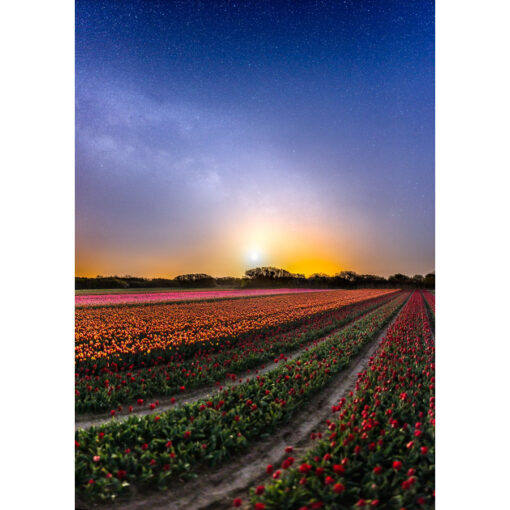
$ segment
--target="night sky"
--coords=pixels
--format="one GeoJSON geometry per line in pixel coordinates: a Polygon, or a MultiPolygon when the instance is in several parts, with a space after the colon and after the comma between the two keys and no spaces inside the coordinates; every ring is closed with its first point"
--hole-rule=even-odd
{"type": "Polygon", "coordinates": [[[76,1],[76,272],[77,276],[126,275],[172,277],[182,273],[202,272],[217,276],[240,276],[249,267],[271,265],[306,274],[347,270],[386,276],[393,273],[424,274],[434,269],[434,2],[426,0],[280,1],[76,1]]]}

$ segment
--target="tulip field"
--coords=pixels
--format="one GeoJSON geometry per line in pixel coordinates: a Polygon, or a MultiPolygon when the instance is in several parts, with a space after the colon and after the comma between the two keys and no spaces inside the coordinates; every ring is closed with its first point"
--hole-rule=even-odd
{"type": "Polygon", "coordinates": [[[105,360],[107,364],[123,362],[149,362],[159,355],[168,356],[190,355],[200,351],[219,349],[222,345],[219,339],[232,339],[253,331],[264,331],[285,324],[291,324],[317,314],[324,313],[365,300],[394,292],[390,290],[355,290],[351,291],[328,291],[271,296],[264,298],[250,298],[221,301],[203,301],[168,304],[148,304],[135,307],[126,305],[113,307],[76,308],[76,336],[75,345],[77,362],[103,366],[98,360],[105,360]]]}
{"type": "Polygon", "coordinates": [[[303,458],[299,464],[292,462],[284,474],[271,480],[268,485],[253,491],[254,508],[298,508],[430,508],[434,506],[434,447],[435,409],[434,345],[427,320],[423,299],[416,292],[389,331],[367,369],[358,376],[355,392],[347,398],[342,398],[333,410],[334,417],[328,424],[326,435],[303,458]]]}
{"type": "Polygon", "coordinates": [[[75,304],[77,307],[86,306],[96,306],[115,305],[131,303],[138,304],[156,302],[164,302],[221,299],[285,294],[315,292],[319,291],[312,289],[290,289],[282,288],[272,289],[268,289],[244,289],[222,290],[173,291],[169,292],[136,292],[108,293],[80,294],[75,296],[75,304]]]}
{"type": "Polygon", "coordinates": [[[131,345],[134,334],[139,338],[138,350],[113,351],[109,356],[97,355],[106,342],[97,342],[96,356],[82,360],[77,355],[76,391],[76,409],[78,413],[94,411],[108,411],[114,414],[122,411],[122,404],[136,402],[137,406],[150,397],[172,396],[185,390],[211,384],[231,374],[254,367],[306,345],[338,327],[390,299],[396,293],[385,291],[363,291],[346,297],[343,293],[332,297],[330,292],[323,292],[319,300],[306,294],[273,300],[255,300],[243,303],[239,301],[223,302],[220,307],[216,302],[168,307],[163,305],[137,310],[130,308],[119,310],[78,310],[77,315],[77,352],[82,353],[82,347],[90,348],[90,337],[100,332],[103,338],[119,347],[120,341],[127,338],[131,345]],[[184,333],[171,323],[163,324],[163,317],[176,316],[178,311],[190,324],[184,333]],[[157,343],[151,335],[140,339],[142,329],[158,328],[157,343]],[[231,325],[234,320],[242,322],[243,329],[234,338],[231,325]],[[289,306],[302,306],[292,314],[285,307],[289,306]],[[177,331],[183,339],[177,343],[172,335],[177,331]],[[270,305],[273,309],[272,317],[268,317],[266,311],[270,305]],[[259,318],[255,313],[266,313],[265,321],[259,318]],[[117,328],[122,320],[122,329],[117,328]],[[198,319],[192,325],[193,317],[198,319]]]}
{"type": "Polygon", "coordinates": [[[75,430],[75,477],[78,508],[128,506],[132,502],[156,509],[154,496],[165,497],[162,508],[195,508],[195,504],[180,504],[177,495],[207,474],[243,463],[243,457],[279,431],[291,430],[296,420],[315,420],[306,410],[327,392],[334,392],[337,384],[371,353],[364,370],[354,375],[352,391],[340,394],[325,422],[317,415],[317,433],[295,452],[290,444],[281,465],[254,465],[251,483],[236,494],[227,488],[219,508],[294,509],[331,508],[432,508],[434,495],[434,344],[425,306],[434,307],[434,294],[388,289],[300,292],[212,301],[125,303],[76,308],[76,413],[111,417],[75,430]]]}

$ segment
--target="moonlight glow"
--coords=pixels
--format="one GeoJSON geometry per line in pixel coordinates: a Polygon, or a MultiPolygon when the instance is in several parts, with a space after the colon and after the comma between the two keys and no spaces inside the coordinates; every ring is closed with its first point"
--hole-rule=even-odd
{"type": "Polygon", "coordinates": [[[262,250],[259,248],[252,247],[247,249],[244,253],[244,262],[246,269],[251,268],[258,266],[263,265],[266,258],[263,254],[262,250]]]}

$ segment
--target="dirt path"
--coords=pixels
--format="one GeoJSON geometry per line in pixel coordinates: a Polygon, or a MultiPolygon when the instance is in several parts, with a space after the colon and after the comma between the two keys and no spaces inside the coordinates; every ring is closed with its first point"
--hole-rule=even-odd
{"type": "MultiPolygon", "coordinates": [[[[288,455],[284,450],[287,445],[294,446],[293,457],[298,458],[316,442],[310,439],[310,433],[325,430],[325,420],[331,417],[331,407],[354,388],[358,374],[366,368],[369,360],[382,341],[389,327],[393,324],[410,297],[411,293],[390,323],[380,333],[377,338],[365,347],[346,369],[338,374],[321,393],[317,395],[299,412],[291,420],[290,424],[285,425],[265,439],[253,443],[247,452],[235,456],[226,464],[214,470],[206,468],[198,472],[198,478],[177,484],[165,492],[148,495],[139,495],[128,501],[119,501],[99,507],[120,510],[191,510],[204,510],[227,509],[231,507],[234,498],[241,497],[246,503],[249,489],[266,479],[265,469],[268,464],[272,464],[277,469],[288,455]]],[[[94,506],[78,506],[77,510],[86,510],[94,506]]]]}
{"type": "MultiPolygon", "coordinates": [[[[109,413],[95,414],[90,413],[75,416],[75,430],[88,428],[92,426],[98,426],[111,421],[122,421],[132,416],[141,416],[158,413],[161,413],[179,406],[201,400],[206,399],[219,390],[219,386],[215,385],[208,386],[187,391],[181,395],[175,395],[176,402],[173,404],[169,403],[170,396],[152,397],[142,406],[137,405],[136,401],[131,402],[123,405],[123,411],[117,413],[116,417],[112,418],[109,413]],[[160,404],[154,409],[150,409],[150,403],[160,400],[160,404]],[[134,407],[134,411],[130,413],[126,412],[130,404],[134,407]]],[[[381,307],[393,300],[389,299],[370,311],[366,312],[342,326],[335,329],[323,337],[313,340],[301,348],[286,355],[283,361],[290,361],[300,356],[311,347],[319,344],[381,307]]],[[[222,380],[221,385],[224,389],[240,383],[249,378],[266,373],[276,368],[279,365],[273,361],[268,361],[259,366],[242,372],[236,375],[236,380],[226,379],[222,380]]]]}

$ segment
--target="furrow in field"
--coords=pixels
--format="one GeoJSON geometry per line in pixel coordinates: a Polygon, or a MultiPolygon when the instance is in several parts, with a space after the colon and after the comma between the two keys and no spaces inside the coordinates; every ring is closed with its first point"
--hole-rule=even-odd
{"type": "Polygon", "coordinates": [[[354,393],[339,401],[332,409],[335,413],[327,422],[323,438],[306,451],[291,453],[298,458],[287,459],[277,480],[266,475],[258,480],[261,485],[248,496],[247,492],[235,496],[252,503],[245,508],[272,510],[288,510],[296,508],[433,508],[435,501],[434,481],[435,475],[434,441],[435,433],[435,383],[434,342],[423,297],[419,292],[415,292],[377,349],[367,368],[358,375],[354,393]]]}
{"type": "MultiPolygon", "coordinates": [[[[225,402],[213,400],[209,413],[206,406],[199,406],[205,413],[202,419],[197,414],[198,430],[184,423],[184,427],[192,431],[184,433],[185,443],[176,436],[174,446],[169,443],[171,450],[176,446],[177,458],[188,455],[186,443],[190,442],[201,427],[212,428],[205,436],[208,443],[217,441],[219,431],[214,423],[229,423],[236,413],[241,415],[239,421],[237,415],[230,426],[247,434],[247,440],[239,431],[241,443],[237,446],[224,436],[225,443],[218,452],[220,456],[217,464],[225,463],[232,454],[244,452],[242,458],[235,457],[222,468],[211,470],[198,465],[193,468],[193,481],[185,484],[177,470],[178,464],[165,475],[161,473],[159,480],[167,480],[165,486],[172,490],[164,495],[156,495],[149,497],[136,497],[128,502],[118,502],[113,506],[125,508],[142,508],[149,503],[152,508],[206,508],[213,501],[224,498],[224,494],[211,497],[221,487],[230,491],[239,490],[242,483],[247,486],[253,482],[253,477],[280,449],[282,444],[289,442],[297,444],[313,430],[330,410],[330,402],[336,402],[340,395],[344,393],[366,362],[384,334],[379,332],[400,310],[407,299],[403,296],[399,304],[389,304],[382,310],[377,310],[349,332],[343,333],[333,340],[315,347],[299,359],[273,371],[258,382],[243,383],[234,390],[224,393],[225,402]],[[257,386],[272,388],[268,398],[262,391],[257,412],[251,400],[245,402],[246,395],[257,395],[257,386]],[[271,395],[286,395],[289,387],[291,389],[286,408],[283,400],[271,395]],[[291,396],[293,387],[302,387],[303,397],[295,393],[295,397],[291,396]],[[266,425],[261,427],[260,419],[269,419],[266,425]],[[205,491],[203,499],[197,492],[205,491]],[[218,414],[217,408],[226,410],[218,414]],[[267,414],[271,410],[278,415],[267,414]],[[287,374],[293,374],[288,381],[287,374]],[[245,454],[248,444],[251,448],[245,454]]],[[[123,448],[124,440],[137,432],[154,437],[151,423],[147,420],[127,422],[132,429],[116,426],[78,432],[77,457],[77,476],[81,479],[89,477],[86,466],[88,455],[100,450],[110,468],[121,462],[129,462],[121,459],[121,454],[115,461],[107,459],[118,447],[123,448]]],[[[171,411],[165,418],[162,424],[167,438],[181,415],[188,416],[184,406],[182,412],[171,411]]],[[[83,485],[77,480],[83,495],[96,494],[100,487],[93,484],[83,485]]],[[[92,476],[104,477],[104,467],[90,463],[92,476]]],[[[101,478],[98,482],[109,485],[109,491],[121,489],[116,479],[108,481],[101,478]]],[[[196,415],[199,405],[190,407],[189,412],[196,415]]],[[[189,467],[181,474],[189,479],[189,467]]],[[[142,450],[153,447],[146,444],[142,450]]],[[[150,458],[143,454],[140,460],[150,458]]],[[[141,436],[136,441],[143,440],[141,436]]]]}
{"type": "Polygon", "coordinates": [[[99,413],[125,414],[136,409],[142,410],[144,402],[149,406],[147,399],[160,400],[203,388],[218,383],[231,375],[254,369],[286,353],[292,352],[341,326],[365,312],[396,296],[398,292],[388,294],[343,306],[330,312],[309,317],[306,321],[291,328],[284,325],[276,330],[261,334],[255,331],[249,335],[228,341],[216,352],[210,353],[206,352],[188,359],[178,360],[137,368],[129,366],[117,371],[113,367],[85,374],[76,372],[76,414],[81,415],[89,413],[89,419],[99,418],[99,413]],[[130,410],[129,404],[136,401],[130,410]],[[128,407],[121,407],[127,403],[128,407]]]}
{"type": "MultiPolygon", "coordinates": [[[[171,502],[172,508],[179,510],[192,507],[197,510],[212,510],[229,508],[236,497],[246,501],[249,489],[267,478],[266,469],[268,465],[274,466],[275,472],[289,455],[284,449],[289,445],[293,445],[293,456],[305,452],[317,442],[310,435],[324,429],[324,423],[331,415],[331,409],[341,398],[345,398],[354,389],[359,373],[366,369],[369,361],[379,347],[387,333],[399,316],[400,310],[373,342],[366,346],[349,368],[339,374],[327,389],[320,393],[316,399],[293,419],[293,423],[272,436],[271,441],[264,445],[257,445],[257,450],[243,456],[243,466],[230,466],[227,473],[218,472],[211,476],[211,480],[205,480],[199,494],[183,490],[183,495],[179,500],[171,502]]],[[[143,506],[126,507],[126,510],[141,510],[143,506]]],[[[150,506],[156,510],[163,509],[163,506],[150,506]]]]}
{"type": "Polygon", "coordinates": [[[175,402],[169,402],[169,395],[151,396],[151,402],[144,402],[141,406],[134,400],[125,404],[122,411],[118,411],[113,419],[110,413],[76,415],[75,429],[83,429],[104,424],[111,421],[121,421],[133,416],[144,416],[150,414],[160,413],[176,407],[212,397],[213,394],[241,383],[255,376],[264,374],[278,367],[279,364],[294,360],[314,346],[327,340],[339,332],[391,301],[398,298],[393,295],[387,299],[370,307],[364,312],[357,315],[347,322],[321,337],[312,339],[297,350],[284,350],[279,353],[285,357],[278,357],[277,361],[265,361],[253,368],[237,373],[229,373],[227,377],[222,379],[216,384],[200,388],[189,390],[184,393],[174,395],[175,402]],[[158,402],[155,408],[149,407],[156,402],[158,402]],[[133,411],[129,412],[129,406],[133,407],[133,411]]]}

